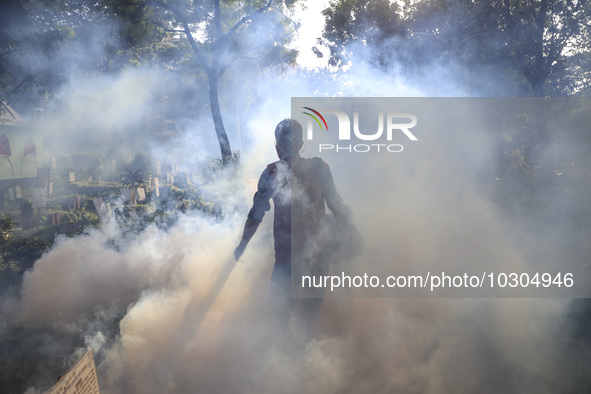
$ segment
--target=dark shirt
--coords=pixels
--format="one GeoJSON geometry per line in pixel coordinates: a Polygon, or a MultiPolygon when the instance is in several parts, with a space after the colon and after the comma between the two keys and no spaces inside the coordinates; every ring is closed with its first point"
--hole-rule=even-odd
{"type": "Polygon", "coordinates": [[[247,216],[257,223],[261,222],[264,215],[270,208],[270,199],[274,201],[274,226],[275,258],[276,264],[287,264],[291,262],[291,247],[293,242],[297,252],[303,248],[316,236],[325,217],[325,201],[334,215],[345,214],[346,208],[336,190],[329,166],[319,158],[296,158],[290,162],[281,160],[268,165],[261,175],[253,201],[253,206],[247,216]],[[292,227],[296,231],[298,236],[292,239],[292,227]]]}

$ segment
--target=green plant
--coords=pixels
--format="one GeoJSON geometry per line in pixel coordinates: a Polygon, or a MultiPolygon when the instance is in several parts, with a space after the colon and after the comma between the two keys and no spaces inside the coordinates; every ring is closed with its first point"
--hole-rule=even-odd
{"type": "Polygon", "coordinates": [[[145,185],[145,182],[144,177],[141,173],[141,169],[139,169],[133,172],[131,170],[127,169],[125,174],[122,177],[122,182],[124,186],[129,187],[141,187],[145,185]]]}

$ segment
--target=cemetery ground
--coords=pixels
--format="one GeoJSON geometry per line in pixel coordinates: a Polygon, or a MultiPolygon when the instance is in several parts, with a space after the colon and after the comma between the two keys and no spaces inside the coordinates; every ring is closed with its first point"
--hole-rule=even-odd
{"type": "MultiPolygon", "coordinates": [[[[70,171],[53,170],[51,178],[52,184],[41,207],[32,208],[34,196],[31,189],[23,188],[19,192],[20,198],[6,198],[0,214],[0,301],[18,297],[24,275],[44,253],[50,249],[58,237],[76,237],[109,221],[115,222],[120,232],[140,232],[152,224],[165,229],[174,224],[181,213],[196,211],[216,218],[221,215],[220,209],[213,203],[205,200],[200,188],[207,180],[207,176],[216,176],[212,172],[197,180],[177,171],[163,171],[162,175],[144,175],[136,170],[111,171],[103,180],[93,180],[89,177],[78,180],[72,179],[70,171]]],[[[71,360],[55,359],[55,354],[71,354],[72,349],[85,346],[82,334],[74,332],[56,333],[53,327],[46,327],[3,321],[0,325],[2,332],[0,342],[0,392],[22,392],[36,383],[42,388],[47,382],[32,382],[32,377],[40,375],[57,377],[64,373],[64,368],[71,360]],[[49,337],[56,353],[51,355],[40,352],[49,337]]],[[[106,338],[115,338],[119,329],[119,321],[124,316],[116,316],[110,322],[106,338]]],[[[215,163],[206,170],[217,172],[215,163]]]]}

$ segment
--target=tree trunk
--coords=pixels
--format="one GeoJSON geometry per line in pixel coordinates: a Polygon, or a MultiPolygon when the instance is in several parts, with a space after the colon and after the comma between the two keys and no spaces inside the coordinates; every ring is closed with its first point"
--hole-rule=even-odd
{"type": "Polygon", "coordinates": [[[215,72],[208,72],[210,103],[215,130],[221,150],[222,161],[224,165],[229,163],[232,157],[232,153],[229,141],[224,126],[219,104],[218,93],[218,79],[215,74],[215,72]]]}
{"type": "Polygon", "coordinates": [[[544,55],[544,34],[548,9],[548,0],[542,0],[540,4],[540,9],[535,21],[536,31],[533,42],[534,48],[534,57],[532,61],[532,74],[530,81],[534,97],[544,97],[543,85],[549,75],[549,71],[548,67],[552,65],[547,64],[544,55]]]}

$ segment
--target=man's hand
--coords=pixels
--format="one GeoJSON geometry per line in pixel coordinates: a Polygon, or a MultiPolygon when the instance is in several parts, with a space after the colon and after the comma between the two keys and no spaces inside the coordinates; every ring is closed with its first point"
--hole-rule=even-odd
{"type": "Polygon", "coordinates": [[[249,217],[246,221],[243,234],[240,243],[234,252],[234,256],[236,261],[238,261],[242,255],[247,245],[252,237],[256,231],[258,227],[259,223],[255,221],[249,217]]]}
{"type": "Polygon", "coordinates": [[[246,247],[246,243],[242,241],[241,241],[237,248],[235,249],[234,254],[235,260],[238,261],[242,255],[246,247]]]}

